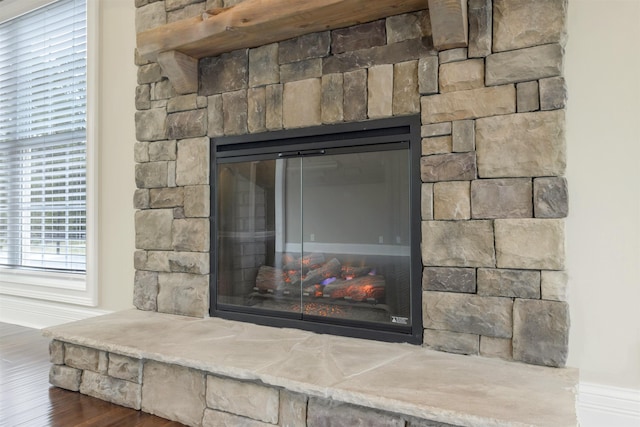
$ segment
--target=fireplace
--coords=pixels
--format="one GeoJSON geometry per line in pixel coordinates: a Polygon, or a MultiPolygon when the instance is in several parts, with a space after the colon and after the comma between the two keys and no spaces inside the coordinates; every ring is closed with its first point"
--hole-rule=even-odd
{"type": "Polygon", "coordinates": [[[396,118],[213,139],[211,183],[216,183],[212,198],[212,255],[212,264],[211,315],[275,326],[293,327],[327,333],[390,341],[422,342],[419,235],[411,232],[420,222],[419,160],[420,152],[420,119],[414,115],[396,118]]]}

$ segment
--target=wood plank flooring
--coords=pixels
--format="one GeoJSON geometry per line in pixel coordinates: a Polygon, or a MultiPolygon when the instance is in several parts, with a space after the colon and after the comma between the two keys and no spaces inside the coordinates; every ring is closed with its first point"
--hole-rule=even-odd
{"type": "Polygon", "coordinates": [[[122,407],[88,396],[49,386],[48,379],[50,365],[48,353],[48,339],[41,336],[41,331],[4,323],[0,323],[0,427],[103,427],[110,426],[143,427],[182,427],[180,423],[170,421],[139,411],[122,407]]]}

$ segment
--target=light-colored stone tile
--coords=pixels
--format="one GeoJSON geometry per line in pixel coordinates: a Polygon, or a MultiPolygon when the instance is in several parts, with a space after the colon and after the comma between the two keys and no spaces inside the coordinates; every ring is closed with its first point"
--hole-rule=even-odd
{"type": "Polygon", "coordinates": [[[568,275],[566,271],[553,271],[543,270],[541,273],[541,286],[542,300],[568,301],[568,275]]]}
{"type": "Polygon", "coordinates": [[[49,374],[49,383],[54,386],[57,387],[72,391],[79,391],[81,379],[82,379],[82,370],[62,365],[52,365],[49,374]]]}
{"type": "Polygon", "coordinates": [[[519,50],[495,53],[486,58],[485,82],[487,86],[495,86],[528,81],[558,76],[562,74],[564,59],[564,49],[558,44],[549,44],[519,50]]]}
{"type": "Polygon", "coordinates": [[[291,82],[284,84],[283,95],[283,124],[286,129],[318,125],[322,124],[321,111],[321,85],[321,79],[317,78],[309,79],[291,82]]]}
{"type": "Polygon", "coordinates": [[[50,363],[60,365],[64,364],[64,343],[60,341],[56,340],[52,340],[49,344],[49,357],[50,363]]]}
{"type": "Polygon", "coordinates": [[[224,132],[225,135],[239,135],[247,133],[248,110],[247,91],[242,89],[236,91],[223,93],[222,96],[224,132]]]}
{"type": "Polygon", "coordinates": [[[176,160],[176,140],[166,140],[162,141],[154,141],[148,143],[148,151],[149,161],[172,161],[176,160]]]}
{"type": "Polygon", "coordinates": [[[211,137],[221,136],[224,135],[224,126],[223,103],[222,95],[219,94],[208,96],[208,130],[207,135],[211,137]]]}
{"type": "Polygon", "coordinates": [[[170,267],[170,271],[174,272],[195,274],[200,275],[205,275],[210,273],[210,262],[209,253],[183,252],[170,252],[168,256],[168,262],[170,267]]]}
{"type": "Polygon", "coordinates": [[[443,93],[449,92],[470,90],[484,87],[484,59],[471,59],[469,60],[442,64],[440,67],[439,82],[440,92],[443,93]]]}
{"type": "Polygon", "coordinates": [[[210,249],[210,224],[208,219],[204,218],[187,218],[183,219],[174,219],[172,227],[172,248],[177,251],[205,252],[210,249]]]}
{"type": "Polygon", "coordinates": [[[421,216],[422,220],[433,220],[433,183],[422,183],[421,186],[421,216]]]}
{"type": "Polygon", "coordinates": [[[367,115],[367,70],[361,69],[344,73],[343,83],[344,101],[343,112],[345,121],[360,121],[366,119],[367,115]]]}
{"type": "Polygon", "coordinates": [[[430,124],[421,126],[421,137],[424,138],[440,136],[448,135],[452,134],[452,122],[442,122],[444,123],[430,124]]]}
{"type": "Polygon", "coordinates": [[[158,311],[163,313],[183,315],[184,316],[203,317],[209,314],[207,310],[209,303],[209,276],[183,273],[159,273],[158,278],[159,289],[157,299],[158,311]]]}
{"type": "Polygon", "coordinates": [[[171,233],[173,218],[173,213],[171,209],[157,209],[153,210],[135,211],[136,247],[138,249],[167,250],[172,249],[172,237],[171,233]]]}
{"type": "Polygon", "coordinates": [[[155,271],[135,271],[134,281],[133,304],[138,310],[157,311],[158,280],[157,279],[158,273],[155,271]]]}
{"type": "Polygon", "coordinates": [[[393,74],[393,97],[392,104],[393,115],[404,115],[418,113],[420,110],[420,97],[418,89],[418,61],[409,61],[400,63],[394,65],[393,74]]]}
{"type": "Polygon", "coordinates": [[[248,114],[247,118],[248,122],[247,125],[249,132],[254,133],[267,131],[266,122],[266,87],[257,87],[248,89],[247,94],[248,114]]]}
{"type": "Polygon", "coordinates": [[[420,58],[418,65],[418,73],[419,93],[423,95],[435,94],[438,93],[438,88],[439,60],[437,56],[428,56],[420,58]]]}
{"type": "Polygon", "coordinates": [[[360,426],[383,427],[404,427],[405,422],[399,415],[374,412],[361,407],[347,404],[331,400],[315,398],[310,398],[307,411],[307,427],[342,426],[360,426]]]}
{"type": "Polygon", "coordinates": [[[532,193],[532,186],[531,179],[525,178],[508,178],[504,179],[493,179],[475,180],[471,182],[471,213],[473,218],[482,219],[509,218],[529,218],[533,217],[532,193]]]}
{"type": "Polygon", "coordinates": [[[150,141],[166,139],[167,131],[167,126],[166,122],[167,116],[166,109],[162,108],[152,108],[148,110],[138,111],[135,114],[136,139],[139,141],[150,141]]]}
{"type": "Polygon", "coordinates": [[[322,122],[330,124],[343,121],[344,115],[344,103],[343,74],[337,73],[322,75],[322,95],[321,108],[322,122]]]}
{"type": "Polygon", "coordinates": [[[422,221],[422,258],[424,266],[476,267],[495,267],[495,259],[493,226],[491,221],[422,221]]]}
{"type": "Polygon", "coordinates": [[[287,390],[280,390],[280,394],[279,425],[283,427],[292,427],[305,426],[307,417],[307,406],[308,398],[306,395],[298,393],[294,393],[287,390]]]}
{"type": "Polygon", "coordinates": [[[469,39],[468,54],[469,58],[485,57],[491,54],[492,48],[493,19],[492,0],[468,0],[469,39]]]}
{"type": "Polygon", "coordinates": [[[540,109],[540,100],[538,82],[536,81],[530,81],[528,82],[521,82],[516,85],[517,95],[517,111],[518,113],[535,111],[540,109]]]}
{"type": "Polygon", "coordinates": [[[131,382],[119,379],[89,371],[84,371],[79,391],[84,394],[122,406],[139,410],[141,401],[141,385],[131,382]]]}
{"type": "Polygon", "coordinates": [[[479,335],[456,332],[430,329],[425,329],[423,339],[425,346],[436,350],[459,354],[478,354],[479,350],[479,335]]]}
{"type": "Polygon", "coordinates": [[[540,109],[544,111],[549,110],[561,109],[566,107],[568,96],[568,91],[565,79],[562,77],[552,77],[550,78],[542,79],[539,81],[540,101],[540,109]]]}
{"type": "Polygon", "coordinates": [[[210,186],[206,185],[195,185],[193,186],[188,186],[184,187],[184,211],[186,217],[209,217],[210,213],[210,186]]]}
{"type": "Polygon", "coordinates": [[[114,353],[110,353],[109,356],[108,375],[112,377],[136,383],[141,383],[142,377],[142,360],[121,355],[114,353]]]}
{"type": "Polygon", "coordinates": [[[492,269],[480,268],[477,272],[477,295],[538,299],[540,298],[540,271],[534,270],[493,269],[492,269]]]}
{"type": "Polygon", "coordinates": [[[471,120],[461,120],[452,122],[452,152],[469,152],[475,150],[475,121],[471,120]]]}
{"type": "Polygon", "coordinates": [[[206,405],[205,396],[205,374],[199,371],[180,366],[151,361],[147,361],[144,365],[141,408],[143,411],[185,424],[195,426],[201,425],[206,405]]]}
{"type": "Polygon", "coordinates": [[[565,119],[562,109],[557,111],[525,113],[480,119],[476,121],[476,147],[479,176],[483,178],[552,176],[563,176],[566,166],[565,119]],[[511,154],[505,157],[505,151],[511,154]]]}
{"type": "Polygon", "coordinates": [[[368,71],[368,114],[369,118],[380,118],[393,116],[393,78],[394,66],[390,64],[372,66],[368,71]]]}
{"type": "Polygon", "coordinates": [[[502,268],[564,270],[565,258],[565,244],[564,221],[560,219],[495,219],[495,236],[497,267],[502,268]]]}
{"type": "Polygon", "coordinates": [[[513,358],[512,351],[512,340],[510,339],[481,336],[480,339],[480,355],[482,356],[499,358],[507,360],[511,360],[513,358]]]}
{"type": "Polygon", "coordinates": [[[471,218],[470,197],[470,181],[452,181],[450,182],[438,182],[434,184],[434,219],[439,220],[463,220],[471,218]]]}
{"type": "Polygon", "coordinates": [[[236,415],[207,408],[205,410],[202,422],[202,427],[272,427],[273,424],[263,422],[243,417],[236,415]]]}
{"type": "Polygon", "coordinates": [[[209,155],[210,145],[208,136],[201,138],[195,138],[178,141],[177,146],[176,177],[176,183],[178,186],[199,185],[205,185],[209,184],[209,155]]]}
{"type": "Polygon", "coordinates": [[[461,92],[451,92],[444,94],[428,96],[423,96],[421,100],[422,110],[421,115],[423,124],[437,123],[451,121],[503,115],[516,112],[516,94],[514,85],[504,85],[495,87],[475,89],[461,92]]]}
{"type": "Polygon", "coordinates": [[[276,388],[267,387],[254,383],[237,381],[232,379],[217,377],[209,375],[207,378],[206,401],[209,408],[247,417],[256,420],[274,424],[278,423],[279,403],[279,392],[276,388]],[[252,397],[246,400],[247,395],[252,397]]]}
{"type": "Polygon", "coordinates": [[[421,142],[421,152],[422,156],[426,156],[430,155],[437,154],[451,153],[452,149],[452,135],[444,135],[435,137],[423,138],[421,142]]]}
{"type": "Polygon", "coordinates": [[[511,338],[513,323],[512,314],[514,301],[510,298],[489,297],[470,294],[461,294],[449,292],[437,292],[425,291],[423,295],[423,324],[425,328],[504,338],[511,338]]]}
{"type": "Polygon", "coordinates": [[[167,23],[167,14],[166,14],[164,2],[154,2],[136,9],[135,22],[136,32],[139,33],[167,23]]]}
{"type": "Polygon", "coordinates": [[[440,64],[443,64],[452,62],[465,61],[468,57],[468,48],[456,48],[454,49],[450,49],[438,52],[438,55],[440,64]]]}
{"type": "Polygon", "coordinates": [[[249,86],[253,87],[279,83],[280,79],[280,75],[278,61],[278,43],[273,43],[249,50],[249,86]]]}
{"type": "Polygon", "coordinates": [[[476,179],[477,175],[476,162],[476,155],[472,152],[465,153],[438,154],[422,157],[420,163],[421,178],[423,182],[458,181],[468,181],[476,179]]]}
{"type": "Polygon", "coordinates": [[[65,365],[78,369],[99,372],[100,353],[101,352],[93,348],[65,343],[64,346],[64,361],[65,365]]]}
{"type": "Polygon", "coordinates": [[[533,182],[533,200],[535,217],[540,218],[565,218],[568,214],[568,193],[567,182],[564,177],[546,177],[544,178],[536,178],[533,182]]]}

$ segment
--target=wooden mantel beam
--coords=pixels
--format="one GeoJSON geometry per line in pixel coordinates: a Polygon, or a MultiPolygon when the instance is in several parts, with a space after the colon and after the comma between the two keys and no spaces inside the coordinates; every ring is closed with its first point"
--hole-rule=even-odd
{"type": "Polygon", "coordinates": [[[375,20],[394,15],[427,9],[427,0],[246,0],[236,5],[225,9],[211,10],[199,16],[167,24],[137,34],[137,44],[139,53],[147,59],[155,61],[161,52],[176,51],[196,59],[213,56],[238,49],[255,47],[315,32],[345,27],[375,20]]]}
{"type": "Polygon", "coordinates": [[[372,21],[399,14],[412,12],[429,8],[435,47],[440,50],[467,45],[467,29],[466,0],[246,0],[229,8],[210,10],[198,16],[163,25],[137,34],[138,53],[147,59],[159,63],[171,80],[178,93],[189,93],[197,90],[197,59],[209,57],[239,49],[256,47],[316,32],[346,27],[372,21]]]}

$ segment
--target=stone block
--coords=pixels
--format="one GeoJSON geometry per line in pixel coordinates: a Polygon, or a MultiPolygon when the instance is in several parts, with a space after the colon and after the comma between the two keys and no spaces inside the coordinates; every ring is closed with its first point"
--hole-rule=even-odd
{"type": "Polygon", "coordinates": [[[108,375],[115,378],[139,384],[142,382],[142,360],[113,353],[109,353],[108,375]]]}
{"type": "Polygon", "coordinates": [[[567,0],[539,0],[535,1],[521,0],[493,0],[494,30],[493,51],[498,52],[551,43],[564,44],[566,37],[567,0]]]}
{"type": "Polygon", "coordinates": [[[167,250],[172,249],[172,236],[171,232],[173,219],[173,213],[171,209],[160,209],[156,210],[135,211],[136,249],[167,250]]]}
{"type": "Polygon", "coordinates": [[[202,58],[199,62],[199,87],[198,94],[202,96],[206,96],[215,94],[240,90],[248,88],[249,72],[248,49],[241,49],[213,57],[202,58]]]}
{"type": "Polygon", "coordinates": [[[469,60],[447,63],[441,65],[439,75],[439,87],[441,93],[470,90],[484,87],[484,59],[469,59],[469,60]]]}
{"type": "Polygon", "coordinates": [[[138,250],[134,251],[134,268],[137,270],[147,270],[146,266],[147,260],[147,256],[148,252],[144,250],[138,250]]]}
{"type": "Polygon", "coordinates": [[[452,122],[452,148],[453,152],[470,152],[475,150],[475,121],[471,120],[460,120],[452,122]]]}
{"type": "Polygon", "coordinates": [[[444,122],[443,123],[431,124],[421,126],[421,137],[423,138],[450,135],[452,134],[452,122],[444,122]]]}
{"type": "Polygon", "coordinates": [[[477,174],[476,159],[475,153],[470,152],[468,153],[462,153],[440,154],[423,157],[420,160],[421,176],[422,182],[457,181],[469,181],[475,179],[477,174]]]}
{"type": "Polygon", "coordinates": [[[536,300],[521,300],[517,299],[514,304],[513,358],[518,361],[533,364],[557,367],[563,367],[566,363],[568,352],[568,341],[570,321],[568,304],[564,302],[536,300]]]}
{"type": "Polygon", "coordinates": [[[475,334],[471,334],[441,330],[425,329],[423,336],[423,342],[425,346],[436,350],[459,354],[476,355],[479,353],[479,345],[480,337],[475,334]]]}
{"type": "Polygon", "coordinates": [[[483,178],[553,176],[563,176],[566,165],[565,118],[563,109],[554,111],[525,113],[480,119],[476,121],[476,148],[479,176],[483,178]],[[509,157],[503,154],[509,152],[509,157]]]}
{"type": "Polygon", "coordinates": [[[292,81],[314,78],[318,78],[322,77],[322,60],[319,58],[305,60],[281,65],[280,70],[280,79],[282,83],[286,83],[292,81]]]}
{"type": "Polygon", "coordinates": [[[420,110],[420,97],[418,89],[418,61],[408,61],[393,65],[393,92],[392,107],[393,115],[404,115],[418,113],[420,110]]]}
{"type": "Polygon", "coordinates": [[[176,180],[177,186],[198,185],[205,185],[209,184],[209,150],[210,145],[209,138],[204,137],[202,138],[184,139],[177,143],[176,180]]]}
{"type": "Polygon", "coordinates": [[[183,8],[188,5],[195,3],[200,3],[203,1],[201,0],[165,0],[165,7],[167,11],[170,11],[178,9],[183,8]]]}
{"type": "Polygon", "coordinates": [[[558,76],[562,74],[564,54],[563,47],[558,44],[547,44],[518,50],[496,53],[486,57],[486,71],[485,80],[487,86],[505,85],[506,84],[534,80],[558,76]]]}
{"type": "Polygon", "coordinates": [[[499,358],[507,360],[511,360],[513,358],[512,351],[512,340],[510,339],[481,336],[480,339],[480,356],[499,358]]]}
{"type": "Polygon", "coordinates": [[[540,109],[544,111],[549,110],[561,109],[566,107],[567,100],[568,96],[566,83],[564,77],[552,77],[550,78],[542,79],[539,81],[540,103],[540,109]]]}
{"type": "Polygon", "coordinates": [[[540,271],[526,270],[492,269],[480,268],[477,272],[477,294],[484,296],[492,296],[522,298],[540,299],[540,271]]]}
{"type": "Polygon", "coordinates": [[[431,27],[428,12],[425,10],[412,13],[408,13],[399,15],[391,16],[386,19],[386,29],[387,43],[391,44],[413,39],[419,39],[423,37],[431,35],[431,27]]]}
{"type": "Polygon", "coordinates": [[[250,88],[247,92],[247,127],[250,133],[262,132],[266,131],[266,91],[265,87],[256,87],[254,88],[250,88]]]}
{"type": "Polygon", "coordinates": [[[166,251],[146,251],[147,255],[146,263],[146,267],[142,269],[157,272],[167,272],[171,271],[169,265],[169,254],[172,252],[166,251]]]}
{"type": "Polygon", "coordinates": [[[170,252],[168,256],[168,260],[170,271],[203,275],[209,274],[210,270],[210,259],[208,253],[182,252],[170,252]]]}
{"type": "Polygon", "coordinates": [[[164,2],[154,2],[136,9],[135,24],[136,33],[138,33],[157,27],[166,23],[167,14],[166,14],[164,2]]]}
{"type": "Polygon", "coordinates": [[[422,282],[422,289],[426,291],[435,291],[465,293],[476,293],[476,269],[472,268],[438,267],[425,267],[423,271],[422,282]]]}
{"type": "Polygon", "coordinates": [[[283,84],[274,84],[266,87],[266,121],[265,123],[268,130],[279,130],[283,128],[283,84]]]}
{"type": "Polygon", "coordinates": [[[297,81],[284,84],[283,95],[283,124],[285,129],[320,125],[322,121],[321,118],[321,79],[317,78],[297,81]]]}
{"type": "Polygon", "coordinates": [[[176,160],[176,140],[166,140],[162,141],[154,141],[148,143],[148,151],[149,161],[171,161],[176,160]]]}
{"type": "Polygon", "coordinates": [[[150,208],[166,208],[179,206],[183,206],[184,196],[183,188],[179,187],[175,187],[171,188],[154,188],[149,191],[150,208]]]}
{"type": "Polygon", "coordinates": [[[139,188],[160,188],[168,186],[168,162],[149,162],[147,163],[140,163],[135,165],[135,176],[136,186],[139,188]]]}
{"type": "Polygon", "coordinates": [[[149,63],[149,64],[138,67],[137,74],[137,81],[139,85],[141,85],[158,82],[162,80],[163,76],[161,67],[156,63],[149,63]]]}
{"type": "Polygon", "coordinates": [[[222,94],[217,94],[207,97],[208,101],[208,105],[207,109],[208,113],[208,130],[207,135],[211,137],[221,136],[224,135],[224,124],[223,103],[222,94]]]}
{"type": "Polygon", "coordinates": [[[151,108],[150,89],[150,84],[143,84],[145,85],[140,85],[136,87],[135,98],[135,106],[137,110],[145,110],[151,108]]]}
{"type": "Polygon", "coordinates": [[[273,427],[273,424],[263,422],[243,417],[236,415],[207,408],[205,410],[202,422],[202,427],[273,427]]]}
{"type": "Polygon", "coordinates": [[[380,118],[393,116],[393,91],[394,81],[393,76],[394,66],[391,64],[372,66],[368,71],[368,80],[367,84],[368,90],[368,114],[369,118],[380,118]]]}
{"type": "Polygon", "coordinates": [[[193,93],[189,94],[172,97],[167,103],[167,112],[170,113],[186,111],[193,110],[197,109],[197,94],[193,93]]]}
{"type": "Polygon", "coordinates": [[[149,153],[149,141],[136,141],[134,144],[134,161],[141,163],[147,162],[150,160],[149,153]]]}
{"type": "Polygon", "coordinates": [[[307,417],[307,407],[308,397],[303,394],[294,393],[284,389],[280,390],[279,417],[279,425],[286,427],[305,426],[307,417]]]}
{"type": "Polygon", "coordinates": [[[367,118],[367,70],[355,70],[343,74],[343,90],[344,101],[343,110],[344,120],[348,122],[355,121],[361,121],[367,118]]]}
{"type": "Polygon", "coordinates": [[[434,184],[434,219],[439,220],[463,220],[471,218],[470,201],[470,183],[467,181],[452,181],[448,182],[438,182],[434,184]]]}
{"type": "Polygon", "coordinates": [[[204,317],[208,314],[209,298],[209,283],[208,276],[183,273],[158,273],[159,290],[157,299],[158,311],[164,313],[196,317],[204,317]]]}
{"type": "Polygon", "coordinates": [[[516,85],[517,97],[517,112],[528,112],[540,110],[540,100],[538,82],[536,81],[532,81],[530,82],[521,82],[516,85]]]}
{"type": "MultiPolygon", "coordinates": [[[[160,81],[152,84],[151,95],[151,101],[157,101],[167,100],[177,95],[171,83],[168,79],[164,79],[160,81]]],[[[165,102],[164,107],[166,107],[167,102],[165,102]]],[[[152,109],[153,107],[153,102],[152,103],[152,109]]]]}
{"type": "Polygon", "coordinates": [[[223,106],[223,115],[224,131],[225,135],[237,135],[246,134],[248,131],[248,109],[247,90],[239,90],[232,92],[227,92],[222,94],[223,106]]]}
{"type": "Polygon", "coordinates": [[[492,53],[492,35],[493,21],[492,0],[468,0],[468,7],[469,40],[468,51],[469,58],[486,57],[492,53]]]}
{"type": "Polygon", "coordinates": [[[493,228],[491,221],[422,221],[422,258],[424,266],[469,267],[495,267],[495,258],[493,228]]]}
{"type": "Polygon", "coordinates": [[[184,219],[175,219],[173,222],[173,241],[172,245],[174,250],[180,251],[205,252],[210,249],[209,227],[210,228],[209,220],[204,218],[186,218],[184,219]]]}
{"type": "Polygon", "coordinates": [[[184,187],[184,212],[186,217],[203,217],[208,218],[210,215],[210,186],[206,185],[196,185],[192,186],[188,186],[184,187]]]}
{"type": "Polygon", "coordinates": [[[135,272],[134,281],[134,287],[133,304],[137,309],[147,311],[157,311],[158,273],[155,271],[141,271],[139,270],[135,272]]]}
{"type": "Polygon", "coordinates": [[[148,209],[150,201],[149,196],[149,189],[136,189],[134,192],[133,203],[134,209],[148,209]]]}
{"type": "Polygon", "coordinates": [[[335,55],[349,51],[353,51],[370,48],[376,46],[382,46],[386,44],[385,20],[376,21],[331,31],[331,53],[335,55]]]}
{"type": "Polygon", "coordinates": [[[468,48],[456,48],[454,49],[450,49],[438,52],[439,62],[442,64],[454,62],[463,61],[468,59],[468,48]]]}
{"type": "Polygon", "coordinates": [[[564,177],[546,177],[533,179],[533,200],[535,217],[540,218],[565,218],[568,214],[568,193],[567,182],[564,177]]]}
{"type": "Polygon", "coordinates": [[[64,343],[64,364],[70,367],[83,370],[87,370],[97,372],[99,371],[100,363],[100,351],[96,349],[72,344],[68,343],[64,343]]]}
{"type": "Polygon", "coordinates": [[[419,93],[423,95],[434,94],[438,93],[439,87],[438,79],[439,73],[439,64],[437,56],[427,56],[425,57],[421,57],[418,62],[418,73],[419,93]]]}
{"type": "Polygon", "coordinates": [[[434,54],[433,45],[425,38],[421,39],[413,39],[388,45],[372,47],[372,48],[346,52],[328,57],[323,59],[323,73],[343,73],[365,68],[369,68],[376,65],[393,64],[413,60],[434,54]]]}
{"type": "Polygon", "coordinates": [[[433,220],[433,183],[422,183],[421,186],[421,216],[422,220],[433,220]]]}
{"type": "Polygon", "coordinates": [[[52,340],[49,344],[49,357],[50,363],[60,365],[64,364],[64,346],[63,342],[56,340],[52,340]]]}
{"type": "Polygon", "coordinates": [[[61,365],[51,365],[49,373],[49,383],[53,386],[72,391],[79,391],[83,370],[61,365]]]}
{"type": "Polygon", "coordinates": [[[310,398],[308,403],[307,414],[307,427],[348,426],[389,427],[405,427],[405,422],[398,414],[385,413],[374,410],[370,408],[364,408],[344,403],[338,401],[316,398],[310,398]]]}
{"type": "Polygon", "coordinates": [[[184,367],[151,361],[147,361],[144,366],[141,409],[145,412],[192,426],[200,426],[206,406],[205,399],[205,373],[184,367]]]}
{"type": "Polygon", "coordinates": [[[137,111],[135,114],[136,140],[140,141],[153,141],[166,139],[167,131],[167,123],[166,125],[167,114],[165,108],[155,108],[142,111],[137,111]]]}
{"type": "Polygon", "coordinates": [[[497,87],[483,88],[457,92],[451,92],[443,94],[421,97],[422,109],[421,116],[423,124],[446,122],[451,121],[503,115],[516,112],[516,94],[514,85],[506,85],[497,87]]]}
{"type": "Polygon", "coordinates": [[[565,255],[564,221],[559,219],[495,219],[495,239],[497,262],[497,268],[564,270],[565,255]]]}
{"type": "Polygon", "coordinates": [[[543,270],[541,273],[541,297],[543,300],[568,301],[568,276],[566,271],[551,271],[543,270]]]}
{"type": "Polygon", "coordinates": [[[206,394],[206,400],[208,408],[219,410],[230,413],[273,424],[278,423],[279,403],[279,391],[274,388],[248,382],[243,382],[232,379],[218,377],[207,375],[206,394]],[[247,395],[252,397],[246,400],[247,395]]]}
{"type": "Polygon", "coordinates": [[[167,12],[167,22],[170,23],[189,18],[193,18],[195,16],[201,16],[206,10],[204,1],[200,1],[202,2],[187,5],[184,8],[167,12]]]}
{"type": "Polygon", "coordinates": [[[280,64],[285,64],[315,58],[321,58],[329,55],[331,40],[331,31],[318,32],[305,35],[284,41],[279,43],[279,60],[280,64]]]}
{"type": "Polygon", "coordinates": [[[530,179],[524,178],[508,178],[504,179],[497,179],[475,180],[471,182],[471,214],[473,218],[480,219],[511,218],[530,218],[533,216],[532,195],[532,184],[530,179]]]}
{"type": "Polygon", "coordinates": [[[249,64],[249,86],[253,87],[279,83],[280,79],[279,63],[278,58],[278,43],[273,43],[249,50],[248,58],[249,64]]]}
{"type": "Polygon", "coordinates": [[[322,76],[321,84],[322,83],[321,91],[322,89],[321,108],[322,122],[327,124],[336,123],[343,121],[344,115],[344,101],[343,78],[343,74],[334,73],[322,76]]]}
{"type": "Polygon", "coordinates": [[[208,112],[204,109],[194,110],[168,114],[167,119],[167,135],[169,139],[178,139],[199,137],[207,135],[207,118],[208,112]]]}
{"type": "Polygon", "coordinates": [[[452,149],[452,135],[444,135],[435,137],[423,138],[421,141],[421,156],[427,156],[435,154],[440,154],[451,153],[452,149]]]}
{"type": "Polygon", "coordinates": [[[503,338],[511,338],[513,323],[513,300],[509,298],[490,297],[448,292],[437,292],[425,291],[423,295],[423,324],[424,328],[503,338]]]}

